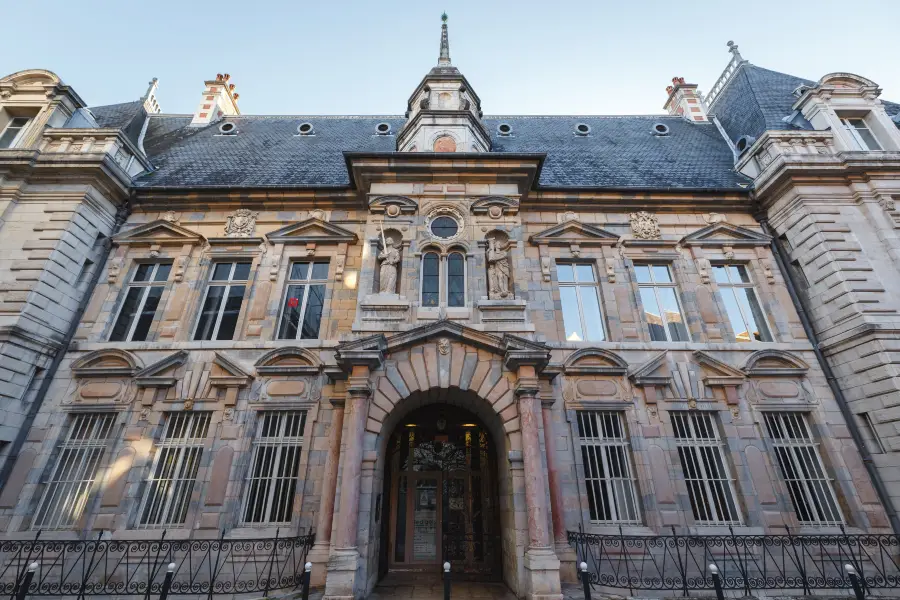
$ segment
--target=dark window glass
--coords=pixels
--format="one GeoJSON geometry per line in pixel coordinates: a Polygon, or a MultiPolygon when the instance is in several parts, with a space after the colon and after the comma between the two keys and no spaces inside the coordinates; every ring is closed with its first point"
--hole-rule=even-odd
{"type": "Polygon", "coordinates": [[[464,259],[462,255],[457,253],[452,253],[448,258],[448,306],[455,307],[461,307],[465,305],[465,272],[464,259]]]}
{"type": "Polygon", "coordinates": [[[442,216],[433,220],[431,224],[431,231],[436,237],[443,238],[449,238],[455,235],[458,231],[458,224],[453,218],[442,216]]]}
{"type": "Polygon", "coordinates": [[[145,341],[148,335],[164,289],[164,285],[147,285],[153,283],[164,283],[167,279],[171,269],[171,264],[146,263],[137,265],[133,273],[131,282],[121,306],[116,322],[110,335],[110,341],[145,341]]]}
{"type": "Polygon", "coordinates": [[[287,292],[278,337],[280,339],[296,339],[306,287],[305,285],[290,285],[287,292]]]}
{"type": "Polygon", "coordinates": [[[202,309],[194,340],[229,340],[233,339],[246,287],[244,283],[249,278],[251,262],[238,262],[236,263],[218,263],[213,267],[211,279],[216,285],[210,285],[202,309]],[[239,282],[237,285],[230,282],[239,282]]]}
{"type": "Polygon", "coordinates": [[[201,313],[194,340],[211,340],[215,326],[220,306],[225,293],[226,287],[222,286],[211,286],[208,290],[207,295],[201,310],[201,313]]]}
{"type": "Polygon", "coordinates": [[[428,307],[434,307],[438,306],[440,300],[439,295],[439,256],[435,253],[428,253],[423,257],[422,268],[422,305],[428,307]]]}
{"type": "Polygon", "coordinates": [[[127,293],[114,328],[110,337],[110,341],[125,341],[138,308],[145,289],[141,287],[131,287],[127,293]]]}
{"type": "Polygon", "coordinates": [[[320,322],[324,304],[325,289],[325,285],[311,285],[309,288],[306,307],[306,311],[303,322],[303,327],[301,333],[301,339],[315,339],[319,337],[320,322]]]}
{"type": "Polygon", "coordinates": [[[240,285],[229,286],[229,293],[223,310],[218,332],[216,338],[218,340],[231,340],[234,334],[246,286],[240,285]]]}
{"type": "Polygon", "coordinates": [[[163,286],[154,286],[147,289],[147,295],[132,337],[132,341],[145,341],[146,339],[163,291],[163,286]]]}
{"type": "Polygon", "coordinates": [[[278,339],[318,339],[325,298],[329,262],[298,262],[291,265],[290,280],[304,282],[303,284],[289,283],[283,303],[278,335],[278,339]]]}

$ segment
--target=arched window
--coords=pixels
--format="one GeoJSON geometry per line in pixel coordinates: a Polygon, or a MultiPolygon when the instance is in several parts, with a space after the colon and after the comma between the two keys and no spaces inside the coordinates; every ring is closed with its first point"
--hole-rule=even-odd
{"type": "Polygon", "coordinates": [[[440,300],[440,260],[438,254],[434,252],[428,252],[423,255],[422,262],[422,281],[421,296],[422,306],[427,307],[435,307],[439,306],[440,300]]]}
{"type": "Polygon", "coordinates": [[[465,306],[465,260],[462,254],[458,252],[454,252],[449,255],[447,263],[447,288],[448,292],[447,296],[448,306],[453,307],[461,307],[465,306]]]}

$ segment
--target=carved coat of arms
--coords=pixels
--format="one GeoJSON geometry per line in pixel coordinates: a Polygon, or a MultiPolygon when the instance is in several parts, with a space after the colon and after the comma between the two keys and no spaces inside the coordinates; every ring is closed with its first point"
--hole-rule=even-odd
{"type": "Polygon", "coordinates": [[[247,209],[239,209],[227,217],[225,232],[226,237],[252,237],[254,233],[255,229],[256,220],[258,213],[247,209]]]}
{"type": "Polygon", "coordinates": [[[630,223],[632,231],[635,237],[641,239],[660,239],[661,233],[658,224],[658,217],[645,211],[630,214],[630,223]]]}

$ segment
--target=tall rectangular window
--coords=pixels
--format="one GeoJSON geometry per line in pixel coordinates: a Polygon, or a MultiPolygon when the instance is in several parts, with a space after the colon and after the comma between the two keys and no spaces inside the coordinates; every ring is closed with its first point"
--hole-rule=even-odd
{"type": "Polygon", "coordinates": [[[32,527],[36,529],[61,529],[73,527],[81,516],[94,487],[103,454],[111,435],[116,415],[108,413],[86,413],[73,416],[64,441],[60,444],[59,455],[47,486],[39,504],[32,527]]]}
{"type": "Polygon", "coordinates": [[[7,126],[0,135],[0,148],[12,148],[21,137],[30,119],[27,117],[13,117],[7,126]]]}
{"type": "Polygon", "coordinates": [[[570,341],[601,341],[605,339],[597,278],[592,263],[557,263],[557,271],[565,331],[565,340],[570,341]]]}
{"type": "Polygon", "coordinates": [[[864,119],[859,117],[855,118],[842,117],[841,122],[852,138],[858,150],[871,151],[883,150],[877,139],[867,125],[864,119]]]}
{"type": "Polygon", "coordinates": [[[194,338],[196,340],[232,340],[235,331],[249,277],[251,262],[224,262],[215,264],[212,271],[211,279],[203,305],[194,338]]]}
{"type": "Polygon", "coordinates": [[[210,422],[210,412],[180,412],[167,414],[164,432],[158,445],[140,510],[139,525],[147,527],[182,525],[186,518],[202,455],[203,446],[206,438],[210,422]]]}
{"type": "Polygon", "coordinates": [[[834,492],[809,426],[806,415],[802,413],[773,413],[765,414],[766,427],[772,440],[776,456],[787,486],[798,520],[803,523],[819,525],[837,525],[843,522],[834,492]]]}
{"type": "Polygon", "coordinates": [[[766,321],[766,317],[763,311],[745,265],[713,265],[712,270],[725,306],[729,320],[737,341],[742,342],[754,341],[769,342],[773,341],[766,321]]]}
{"type": "Polygon", "coordinates": [[[271,523],[285,523],[291,521],[298,482],[300,456],[302,450],[306,411],[296,412],[265,412],[258,416],[256,437],[253,442],[253,453],[243,512],[243,522],[252,524],[271,523]]]}
{"type": "Polygon", "coordinates": [[[688,333],[677,296],[677,290],[668,265],[648,265],[635,265],[635,272],[638,283],[646,321],[653,341],[690,341],[688,333]]]}
{"type": "Polygon", "coordinates": [[[582,453],[591,522],[639,522],[639,515],[635,481],[631,465],[631,453],[621,413],[615,412],[578,411],[578,429],[582,453]]]}
{"type": "Polygon", "coordinates": [[[324,305],[325,292],[329,267],[329,262],[293,262],[291,266],[278,334],[278,339],[315,339],[319,337],[320,323],[324,305]]]}
{"type": "Polygon", "coordinates": [[[694,518],[698,523],[711,525],[740,523],[740,517],[736,502],[732,481],[725,457],[717,426],[711,413],[691,411],[689,412],[672,412],[672,420],[678,452],[689,494],[694,518]]]}
{"type": "Polygon", "coordinates": [[[159,263],[137,265],[121,305],[118,316],[110,336],[110,341],[145,341],[147,337],[167,281],[171,268],[171,264],[159,263]]]}

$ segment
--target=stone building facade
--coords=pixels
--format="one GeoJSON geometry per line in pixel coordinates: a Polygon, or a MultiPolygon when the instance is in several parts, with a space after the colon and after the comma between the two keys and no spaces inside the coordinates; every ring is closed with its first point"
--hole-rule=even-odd
{"type": "MultiPolygon", "coordinates": [[[[727,94],[750,65],[731,66],[710,104],[681,79],[673,81],[664,115],[621,117],[485,117],[472,86],[451,63],[445,23],[439,62],[414,90],[405,116],[244,116],[227,74],[208,81],[195,115],[160,114],[154,86],[135,103],[90,109],[50,72],[24,72],[0,80],[0,115],[9,122],[21,109],[13,100],[34,88],[38,115],[61,96],[66,113],[55,122],[31,120],[0,155],[0,190],[4,203],[3,303],[11,332],[25,330],[39,310],[50,311],[57,326],[34,358],[3,363],[5,407],[33,417],[11,422],[10,443],[24,426],[0,498],[0,531],[7,537],[155,539],[259,538],[316,532],[313,578],[329,598],[362,598],[391,570],[435,570],[445,560],[473,575],[501,580],[521,598],[550,600],[576,573],[567,530],[655,535],[670,530],[693,533],[890,532],[889,514],[854,439],[859,428],[842,405],[792,296],[792,273],[780,268],[779,235],[810,284],[803,289],[817,335],[832,335],[823,348],[851,402],[885,402],[873,423],[881,429],[890,412],[890,259],[865,245],[893,248],[893,177],[871,177],[869,169],[889,169],[891,154],[837,152],[838,132],[809,129],[766,131],[744,152],[728,119],[727,94]],[[842,200],[825,208],[817,197],[825,183],[801,175],[812,163],[842,200]]],[[[849,75],[802,92],[798,110],[813,125],[801,102],[852,94],[849,75]]],[[[870,85],[851,109],[878,112],[876,134],[900,140],[870,85]]]]}

